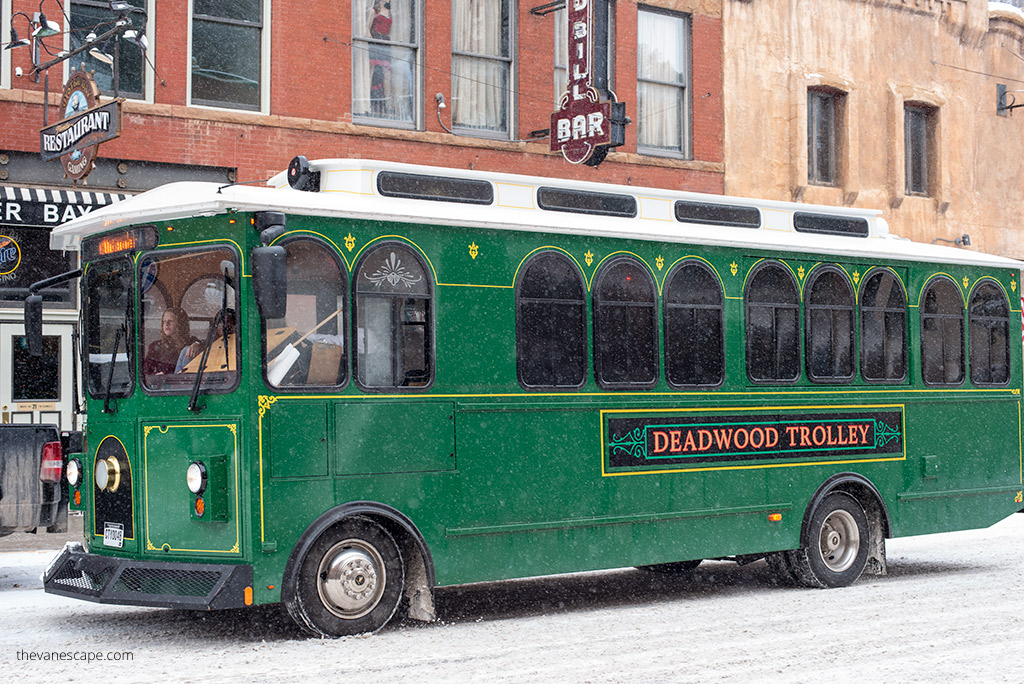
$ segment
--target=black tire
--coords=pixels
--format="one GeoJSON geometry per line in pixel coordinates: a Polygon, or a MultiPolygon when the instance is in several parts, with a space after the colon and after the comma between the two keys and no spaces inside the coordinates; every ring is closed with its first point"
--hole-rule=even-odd
{"type": "Polygon", "coordinates": [[[335,524],[320,535],[298,561],[295,578],[283,601],[291,617],[302,627],[318,636],[333,637],[375,632],[385,625],[395,613],[402,596],[404,581],[404,566],[400,552],[391,535],[383,528],[367,518],[352,517],[335,524]]]}
{"type": "Polygon", "coordinates": [[[678,574],[692,572],[702,563],[702,559],[641,566],[635,566],[639,569],[648,572],[666,574],[678,574]]]}
{"type": "Polygon", "coordinates": [[[805,528],[803,537],[805,545],[799,549],[785,552],[789,567],[798,582],[804,586],[830,588],[849,586],[859,578],[866,566],[870,544],[870,529],[866,513],[856,498],[845,492],[837,491],[826,495],[813,510],[805,528]]]}

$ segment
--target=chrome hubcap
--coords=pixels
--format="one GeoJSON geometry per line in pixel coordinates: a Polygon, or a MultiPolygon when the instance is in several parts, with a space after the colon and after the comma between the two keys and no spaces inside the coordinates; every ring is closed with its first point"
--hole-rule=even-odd
{"type": "Polygon", "coordinates": [[[348,539],[335,544],[324,556],[319,565],[317,587],[321,601],[330,612],[343,619],[355,619],[370,613],[379,601],[386,581],[386,577],[383,559],[374,547],[359,539],[348,539]]]}
{"type": "Polygon", "coordinates": [[[833,572],[843,572],[852,566],[858,554],[860,546],[859,530],[853,517],[850,513],[844,510],[835,510],[827,517],[821,527],[819,538],[819,551],[822,559],[827,568],[833,572]]]}

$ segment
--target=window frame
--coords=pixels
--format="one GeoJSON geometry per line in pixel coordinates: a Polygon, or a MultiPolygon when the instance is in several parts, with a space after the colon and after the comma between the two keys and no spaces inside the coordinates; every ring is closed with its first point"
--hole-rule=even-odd
{"type": "MultiPolygon", "coordinates": [[[[408,243],[397,240],[384,240],[366,249],[355,262],[351,271],[351,283],[349,288],[350,300],[351,341],[350,346],[355,347],[351,354],[350,376],[357,387],[364,392],[373,393],[421,393],[433,388],[437,373],[436,336],[436,289],[430,265],[419,250],[408,243]],[[359,376],[358,330],[359,322],[360,296],[368,296],[392,299],[391,307],[400,296],[390,293],[374,294],[360,291],[358,287],[358,278],[367,260],[379,251],[398,248],[415,260],[423,272],[427,294],[416,299],[426,299],[424,352],[427,357],[426,362],[429,368],[429,378],[421,385],[368,385],[363,383],[359,376]]],[[[391,360],[393,371],[401,346],[393,343],[391,360]]],[[[392,342],[396,342],[397,331],[392,317],[392,342]]],[[[396,313],[392,307],[391,314],[396,313]]]]}
{"type": "Polygon", "coordinates": [[[813,87],[807,89],[807,182],[811,185],[827,187],[838,187],[840,183],[839,173],[840,167],[840,146],[843,109],[843,100],[845,93],[831,88],[813,87]],[[822,169],[818,142],[818,136],[824,133],[828,149],[827,168],[822,169]],[[828,111],[831,118],[827,124],[822,120],[823,108],[827,101],[828,111]]]}
{"type": "Polygon", "coordinates": [[[517,381],[525,391],[571,391],[580,389],[586,384],[588,377],[588,355],[589,349],[588,338],[589,316],[585,276],[573,260],[560,251],[548,249],[533,253],[523,264],[515,284],[516,365],[517,381]],[[558,302],[565,304],[579,305],[581,311],[579,337],[582,342],[582,348],[571,350],[578,354],[580,366],[574,370],[578,371],[579,382],[571,385],[545,384],[530,384],[524,381],[521,361],[526,355],[523,351],[523,337],[520,332],[523,328],[523,303],[558,302]],[[522,292],[524,282],[537,262],[546,257],[553,257],[563,262],[576,276],[575,281],[581,297],[577,300],[570,300],[551,298],[523,297],[522,292]]]}
{"type": "Polygon", "coordinates": [[[259,315],[260,325],[261,375],[266,388],[276,393],[291,394],[302,394],[329,391],[333,392],[342,391],[348,386],[352,377],[350,323],[350,311],[352,302],[350,274],[344,260],[331,244],[321,237],[305,233],[287,235],[275,244],[286,248],[290,245],[299,242],[307,242],[312,243],[331,256],[338,268],[342,289],[341,298],[345,302],[338,334],[342,336],[344,341],[342,360],[344,367],[344,381],[336,385],[272,385],[267,378],[267,319],[261,314],[259,315]]]}
{"type": "MultiPolygon", "coordinates": [[[[944,275],[937,275],[930,278],[922,289],[919,308],[920,316],[920,331],[921,377],[924,384],[928,386],[945,387],[962,387],[966,381],[967,362],[966,357],[967,348],[965,339],[966,329],[966,314],[963,297],[955,282],[950,278],[944,275]],[[960,325],[960,375],[959,380],[952,382],[933,382],[928,380],[926,373],[927,354],[925,352],[925,326],[927,320],[937,320],[941,322],[954,319],[954,315],[940,313],[930,314],[925,312],[924,308],[929,290],[936,286],[940,283],[946,283],[956,293],[960,325]]],[[[942,350],[943,371],[946,363],[945,326],[943,322],[942,327],[942,350]]]]}
{"type": "Polygon", "coordinates": [[[683,34],[680,38],[684,61],[684,83],[664,81],[646,77],[640,73],[641,63],[639,55],[641,49],[639,27],[637,33],[637,67],[636,71],[637,89],[637,152],[644,155],[688,159],[692,159],[693,153],[692,95],[693,73],[693,31],[692,14],[647,5],[637,4],[637,22],[638,28],[640,21],[640,13],[670,17],[683,21],[683,34]],[[641,144],[640,130],[644,123],[640,115],[641,84],[672,87],[682,91],[680,111],[678,120],[680,143],[679,148],[657,147],[641,144]]]}
{"type": "Polygon", "coordinates": [[[451,51],[450,55],[451,63],[451,127],[453,131],[462,136],[501,140],[513,139],[517,124],[516,117],[518,105],[516,98],[517,90],[515,86],[517,78],[516,67],[516,57],[518,49],[517,15],[517,4],[512,0],[490,0],[500,4],[506,12],[507,21],[503,29],[502,43],[507,43],[507,56],[501,56],[456,50],[455,29],[456,0],[450,0],[452,15],[451,51]],[[505,103],[505,130],[460,125],[456,121],[456,111],[460,105],[456,100],[456,59],[465,59],[505,65],[507,77],[504,91],[505,103]]]}
{"type": "MultiPolygon", "coordinates": [[[[995,280],[981,279],[976,284],[969,301],[967,312],[968,362],[970,366],[970,378],[973,385],[983,387],[1003,387],[1008,386],[1012,378],[1012,359],[1010,350],[1011,340],[1011,309],[1004,290],[997,285],[995,280]],[[981,323],[1001,323],[1005,329],[1005,359],[1006,376],[1005,380],[999,382],[989,381],[981,381],[976,379],[975,366],[976,334],[974,328],[975,318],[981,319],[981,323]],[[983,315],[976,317],[973,311],[976,300],[984,289],[991,289],[1005,308],[1006,316],[1000,317],[983,315]]],[[[989,342],[985,347],[987,354],[989,376],[993,374],[991,331],[989,337],[989,342]]]]}
{"type": "Polygon", "coordinates": [[[792,271],[781,260],[765,259],[752,270],[744,287],[744,338],[746,375],[749,382],[758,385],[792,385],[800,382],[802,371],[801,357],[803,353],[801,327],[803,323],[802,304],[799,285],[792,271]],[[795,310],[795,328],[793,339],[796,348],[794,352],[795,364],[795,376],[787,378],[770,377],[766,378],[754,377],[751,372],[751,359],[752,337],[750,333],[752,307],[771,307],[773,314],[773,352],[776,359],[774,366],[778,366],[778,359],[780,350],[777,331],[777,320],[775,313],[780,309],[795,310]],[[760,273],[770,268],[779,269],[791,285],[793,294],[793,303],[775,302],[750,302],[750,291],[760,273]]]}
{"type": "Polygon", "coordinates": [[[655,388],[660,378],[660,345],[658,325],[658,294],[655,280],[649,269],[641,260],[629,255],[619,254],[609,259],[599,266],[594,276],[591,295],[594,378],[599,387],[605,390],[638,390],[655,388]],[[603,356],[605,351],[600,342],[605,325],[604,310],[610,307],[635,308],[650,308],[650,327],[653,339],[648,340],[651,344],[650,349],[638,351],[650,353],[650,358],[646,360],[652,363],[653,371],[651,381],[608,381],[603,377],[604,367],[603,356]],[[602,300],[601,289],[604,281],[616,266],[627,263],[632,264],[639,272],[643,274],[651,296],[650,304],[638,301],[602,300]]]}
{"type": "Polygon", "coordinates": [[[667,275],[663,285],[662,294],[663,352],[665,379],[669,386],[675,389],[699,388],[704,389],[716,389],[722,387],[725,382],[727,364],[725,330],[725,296],[721,281],[713,269],[700,259],[685,259],[674,266],[667,275]],[[671,369],[676,363],[670,360],[668,340],[670,336],[669,308],[695,310],[718,310],[718,331],[720,343],[719,349],[721,361],[719,368],[719,378],[717,382],[709,384],[693,383],[694,384],[673,382],[671,369]],[[668,295],[672,281],[686,268],[697,268],[710,278],[717,286],[718,304],[670,303],[668,295]]]}
{"type": "MultiPolygon", "coordinates": [[[[861,378],[865,383],[876,384],[905,384],[909,378],[909,346],[910,342],[909,327],[910,322],[907,293],[902,281],[895,273],[886,269],[876,269],[870,272],[862,279],[858,294],[858,323],[860,339],[860,348],[859,353],[861,378]],[[881,378],[869,376],[866,371],[867,365],[867,346],[864,342],[866,336],[865,323],[867,315],[873,312],[881,312],[882,314],[901,313],[903,317],[902,331],[903,335],[902,356],[903,374],[897,378],[881,378]],[[871,279],[889,277],[899,289],[903,302],[902,309],[866,304],[864,297],[867,286],[871,279]]],[[[883,328],[883,360],[885,360],[888,348],[883,328]]]]}
{"type": "MultiPolygon", "coordinates": [[[[402,41],[378,39],[367,36],[357,36],[354,30],[355,22],[353,17],[353,29],[351,37],[351,49],[354,56],[354,50],[364,49],[368,52],[372,50],[373,45],[412,51],[411,75],[412,121],[407,121],[378,117],[356,113],[355,100],[355,80],[351,79],[350,105],[353,123],[370,126],[411,130],[421,130],[423,126],[424,91],[423,82],[423,62],[422,53],[424,46],[424,3],[420,0],[410,0],[415,12],[415,24],[413,34],[414,42],[408,43],[402,41]]],[[[353,55],[350,62],[354,65],[356,60],[353,55]]],[[[354,4],[349,2],[350,12],[354,4]]]]}
{"type": "Polygon", "coordinates": [[[850,384],[857,375],[856,310],[856,294],[852,283],[848,277],[841,269],[829,265],[813,270],[804,285],[803,309],[804,325],[804,368],[807,378],[812,382],[820,384],[850,384]],[[812,370],[811,354],[812,350],[812,337],[816,329],[811,313],[824,310],[830,312],[830,337],[832,342],[829,348],[831,364],[835,368],[838,349],[834,339],[836,312],[849,311],[849,355],[850,373],[846,375],[815,375],[812,370]],[[841,306],[814,304],[811,299],[815,285],[826,275],[836,275],[845,286],[849,304],[841,306]]]}
{"type": "Polygon", "coordinates": [[[260,22],[249,22],[207,15],[196,15],[194,11],[194,0],[188,0],[188,44],[189,66],[186,71],[186,106],[264,114],[269,114],[271,78],[271,16],[272,0],[259,0],[262,15],[260,22]],[[260,33],[259,86],[259,105],[255,107],[248,106],[237,103],[225,103],[193,98],[193,68],[191,64],[194,53],[194,24],[197,16],[200,20],[259,29],[260,33]]]}
{"type": "Polygon", "coordinates": [[[904,102],[904,192],[906,196],[927,197],[932,196],[933,180],[932,155],[935,138],[934,133],[936,107],[912,102],[904,102]]]}
{"type": "Polygon", "coordinates": [[[94,400],[105,400],[108,395],[112,399],[118,399],[132,397],[139,382],[137,343],[140,336],[135,322],[138,317],[137,304],[138,265],[131,254],[121,254],[110,258],[90,262],[88,270],[83,273],[80,291],[82,339],[80,347],[83,388],[83,393],[94,400]],[[125,270],[128,292],[128,300],[126,317],[129,322],[126,338],[119,343],[124,346],[127,359],[127,371],[129,380],[124,391],[109,391],[102,385],[94,390],[92,379],[90,355],[93,328],[90,318],[94,312],[96,316],[98,327],[102,330],[99,311],[89,304],[89,284],[100,268],[105,270],[118,264],[128,267],[125,270]]]}
{"type": "MultiPolygon", "coordinates": [[[[118,97],[150,103],[154,102],[155,88],[155,71],[152,65],[155,61],[156,48],[155,5],[156,0],[143,0],[142,7],[146,14],[146,22],[142,29],[146,38],[148,49],[143,55],[141,65],[142,91],[137,93],[123,90],[119,87],[118,97]]],[[[74,15],[74,4],[82,4],[99,9],[109,8],[109,0],[66,0],[66,19],[68,26],[64,36],[64,49],[70,51],[72,47],[70,40],[70,20],[74,15]]],[[[62,68],[65,82],[70,76],[72,63],[77,64],[79,60],[65,60],[62,68]]],[[[119,49],[122,53],[126,50],[140,50],[134,45],[122,40],[119,44],[119,49]]],[[[105,97],[112,97],[113,90],[100,89],[100,94],[105,97]]],[[[139,19],[138,13],[133,13],[133,23],[139,19]]],[[[111,13],[111,26],[117,14],[111,13]]],[[[138,25],[134,27],[135,31],[139,29],[138,25]]],[[[9,35],[9,30],[2,35],[9,35]]],[[[83,57],[89,53],[83,53],[83,57]]]]}

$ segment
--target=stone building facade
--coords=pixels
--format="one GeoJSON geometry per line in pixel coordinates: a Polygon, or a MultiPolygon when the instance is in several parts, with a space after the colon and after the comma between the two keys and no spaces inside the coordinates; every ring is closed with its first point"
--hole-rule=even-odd
{"type": "Polygon", "coordinates": [[[997,89],[1024,90],[1024,13],[1015,4],[982,0],[726,0],[724,4],[725,192],[731,194],[881,209],[893,233],[927,243],[937,238],[953,241],[967,233],[972,249],[1024,259],[1018,215],[1024,199],[1019,158],[1024,148],[1024,111],[997,111],[997,89]]]}

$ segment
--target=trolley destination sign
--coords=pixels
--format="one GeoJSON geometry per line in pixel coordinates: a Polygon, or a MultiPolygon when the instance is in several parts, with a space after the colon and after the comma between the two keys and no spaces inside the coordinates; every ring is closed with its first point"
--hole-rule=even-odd
{"type": "Polygon", "coordinates": [[[793,415],[766,414],[739,416],[714,415],[634,418],[613,418],[608,420],[607,441],[608,463],[613,468],[626,468],[734,461],[848,457],[860,459],[903,453],[903,417],[901,409],[881,411],[793,415]]]}

